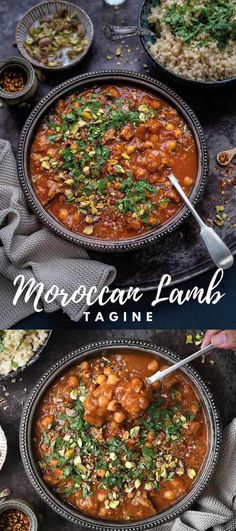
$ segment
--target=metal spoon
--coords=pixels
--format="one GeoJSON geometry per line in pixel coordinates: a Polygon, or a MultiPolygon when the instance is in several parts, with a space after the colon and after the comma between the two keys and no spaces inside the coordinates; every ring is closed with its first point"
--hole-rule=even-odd
{"type": "Polygon", "coordinates": [[[200,235],[211,258],[217,268],[228,269],[233,265],[234,261],[234,257],[229,249],[218,235],[212,228],[207,226],[202,220],[186,195],[178,181],[176,177],[172,173],[168,175],[168,177],[171,183],[175,188],[184,201],[187,206],[197,222],[200,228],[200,235]]]}
{"type": "Polygon", "coordinates": [[[206,347],[199,350],[186,358],[185,358],[165,369],[161,371],[158,371],[153,375],[145,379],[148,384],[152,384],[157,381],[161,380],[161,379],[175,371],[181,367],[189,363],[199,357],[212,351],[215,347],[215,346],[211,344],[207,346],[206,347]]]}
{"type": "Polygon", "coordinates": [[[221,151],[223,152],[218,153],[217,158],[218,163],[223,166],[225,166],[229,164],[236,154],[236,147],[229,150],[221,151]]]}
{"type": "Polygon", "coordinates": [[[103,30],[107,38],[114,41],[117,40],[122,40],[123,38],[137,36],[141,35],[142,36],[148,35],[149,36],[157,36],[154,32],[149,29],[145,28],[141,28],[140,26],[117,26],[108,24],[104,24],[103,30]]]}

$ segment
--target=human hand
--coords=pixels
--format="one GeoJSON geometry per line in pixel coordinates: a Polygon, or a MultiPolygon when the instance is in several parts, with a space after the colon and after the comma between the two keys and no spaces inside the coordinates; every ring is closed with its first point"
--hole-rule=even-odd
{"type": "Polygon", "coordinates": [[[215,346],[219,348],[228,350],[232,350],[236,351],[236,330],[208,330],[205,335],[201,346],[203,348],[207,346],[207,345],[211,343],[215,346]]]}

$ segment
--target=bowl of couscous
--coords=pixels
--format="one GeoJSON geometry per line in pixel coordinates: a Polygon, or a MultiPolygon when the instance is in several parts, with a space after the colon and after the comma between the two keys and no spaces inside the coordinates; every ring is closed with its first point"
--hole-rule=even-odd
{"type": "Polygon", "coordinates": [[[0,380],[3,380],[7,378],[16,376],[17,374],[36,361],[46,345],[51,334],[51,330],[45,330],[0,330],[0,380]]]}
{"type": "Polygon", "coordinates": [[[204,87],[215,87],[225,85],[236,81],[236,0],[201,0],[197,2],[192,0],[149,0],[144,0],[140,10],[139,19],[139,27],[152,30],[153,35],[145,35],[141,36],[142,43],[158,70],[173,80],[193,86],[204,87]]]}

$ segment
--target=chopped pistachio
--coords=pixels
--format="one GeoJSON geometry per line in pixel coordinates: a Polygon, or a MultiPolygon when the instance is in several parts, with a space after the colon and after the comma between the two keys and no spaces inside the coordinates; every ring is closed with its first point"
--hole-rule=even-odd
{"type": "Polygon", "coordinates": [[[94,229],[93,230],[93,226],[89,226],[84,228],[83,233],[86,235],[90,235],[92,234],[94,229]]]}
{"type": "Polygon", "coordinates": [[[113,500],[109,502],[109,506],[112,510],[113,509],[117,508],[120,503],[120,501],[118,500],[113,500]]]}
{"type": "Polygon", "coordinates": [[[135,463],[128,461],[126,461],[125,464],[125,466],[127,469],[131,469],[135,467],[135,463]]]}
{"type": "Polygon", "coordinates": [[[154,487],[152,482],[146,482],[144,485],[144,489],[147,491],[151,491],[154,487]]]}
{"type": "Polygon", "coordinates": [[[187,469],[187,473],[188,477],[192,480],[196,477],[196,471],[193,469],[187,469]]]}

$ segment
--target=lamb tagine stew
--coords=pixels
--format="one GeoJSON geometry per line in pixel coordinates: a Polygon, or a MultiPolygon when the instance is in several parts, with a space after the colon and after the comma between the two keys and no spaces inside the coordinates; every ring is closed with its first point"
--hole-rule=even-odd
{"type": "Polygon", "coordinates": [[[53,110],[42,122],[35,136],[30,153],[30,173],[33,187],[39,200],[47,211],[62,224],[73,232],[105,240],[120,240],[136,237],[162,225],[177,214],[182,204],[178,194],[172,187],[167,177],[172,170],[188,195],[196,179],[197,171],[197,155],[195,142],[191,131],[179,113],[168,103],[153,95],[133,87],[121,86],[103,86],[94,88],[81,94],[72,94],[66,99],[60,99],[53,110]]]}
{"type": "Polygon", "coordinates": [[[148,518],[168,508],[189,492],[200,471],[207,450],[207,428],[204,412],[190,381],[179,371],[150,386],[146,385],[144,378],[167,366],[164,359],[126,349],[103,354],[78,364],[56,380],[43,397],[36,413],[34,437],[34,448],[44,481],[61,497],[80,511],[97,518],[118,521],[132,521],[148,518]]]}

